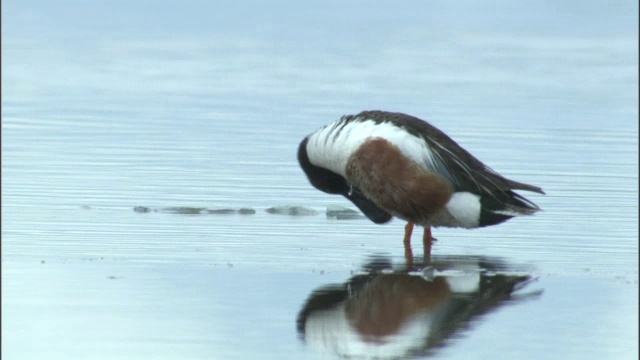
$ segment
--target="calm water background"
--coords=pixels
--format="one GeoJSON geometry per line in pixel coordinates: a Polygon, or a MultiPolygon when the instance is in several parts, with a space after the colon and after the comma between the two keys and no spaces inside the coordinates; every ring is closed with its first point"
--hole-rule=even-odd
{"type": "Polygon", "coordinates": [[[531,218],[518,218],[500,226],[474,230],[436,229],[435,255],[498,257],[511,264],[532,266],[538,281],[530,287],[544,292],[537,300],[506,307],[484,317],[449,345],[431,354],[437,358],[504,358],[637,359],[638,351],[638,4],[631,1],[591,2],[405,2],[325,1],[315,4],[281,1],[203,2],[141,2],[24,1],[2,3],[2,354],[8,359],[53,358],[152,358],[156,359],[313,358],[321,355],[299,340],[295,327],[296,316],[311,291],[327,284],[345,282],[376,253],[402,264],[402,221],[379,227],[365,220],[336,221],[323,215],[327,205],[352,206],[345,200],[320,193],[310,186],[294,159],[298,143],[307,134],[345,114],[372,108],[404,112],[429,120],[494,169],[511,178],[543,187],[547,196],[529,195],[544,211],[531,218]],[[134,206],[163,207],[254,208],[254,215],[188,215],[133,212],[134,206]],[[283,205],[305,206],[319,211],[315,217],[266,214],[266,208],[283,205]]]}

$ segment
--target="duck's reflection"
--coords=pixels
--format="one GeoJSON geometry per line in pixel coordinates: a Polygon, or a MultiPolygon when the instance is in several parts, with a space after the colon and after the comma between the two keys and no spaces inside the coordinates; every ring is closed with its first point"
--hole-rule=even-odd
{"type": "Polygon", "coordinates": [[[419,264],[415,258],[410,268],[393,269],[390,259],[375,258],[364,267],[364,274],[355,276],[343,284],[329,285],[314,291],[309,297],[299,314],[297,322],[298,331],[305,342],[314,348],[344,356],[387,358],[426,354],[439,346],[447,344],[445,340],[463,328],[467,328],[473,318],[515,300],[537,298],[542,292],[537,291],[526,294],[513,292],[531,283],[531,268],[510,266],[500,259],[469,257],[433,257],[428,264],[419,264]]]}

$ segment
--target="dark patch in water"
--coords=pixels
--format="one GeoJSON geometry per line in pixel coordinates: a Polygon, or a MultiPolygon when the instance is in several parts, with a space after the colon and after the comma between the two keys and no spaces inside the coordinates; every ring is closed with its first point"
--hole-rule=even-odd
{"type": "Polygon", "coordinates": [[[271,214],[286,215],[301,216],[312,215],[316,215],[317,211],[313,209],[300,206],[277,206],[266,209],[266,212],[271,214]]]}
{"type": "Polygon", "coordinates": [[[134,212],[139,213],[144,213],[155,212],[172,214],[189,215],[214,214],[214,215],[225,214],[239,214],[243,215],[254,214],[257,212],[253,209],[249,208],[231,209],[227,208],[219,209],[212,209],[192,207],[168,207],[155,209],[143,206],[137,206],[133,208],[134,212]]]}
{"type": "Polygon", "coordinates": [[[326,214],[327,218],[332,218],[338,220],[349,220],[362,219],[367,217],[363,214],[355,210],[344,207],[336,206],[331,206],[327,208],[326,214]]]}

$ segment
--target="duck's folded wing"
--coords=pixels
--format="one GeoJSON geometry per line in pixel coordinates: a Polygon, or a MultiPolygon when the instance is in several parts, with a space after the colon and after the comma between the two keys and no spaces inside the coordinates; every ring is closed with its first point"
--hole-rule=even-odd
{"type": "Polygon", "coordinates": [[[430,157],[426,164],[452,182],[458,190],[477,192],[481,194],[491,194],[513,190],[525,190],[545,194],[541,188],[531,185],[511,180],[504,177],[488,167],[449,138],[431,139],[426,139],[429,145],[430,157]]]}

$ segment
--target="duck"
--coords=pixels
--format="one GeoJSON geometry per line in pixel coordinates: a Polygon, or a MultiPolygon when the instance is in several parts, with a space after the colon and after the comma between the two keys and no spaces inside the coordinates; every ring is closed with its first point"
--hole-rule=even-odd
{"type": "Polygon", "coordinates": [[[433,239],[431,227],[443,227],[472,229],[500,224],[514,217],[533,214],[542,209],[514,190],[519,190],[545,194],[540,187],[508,179],[493,170],[475,157],[442,131],[426,121],[403,113],[374,110],[351,115],[346,115],[308,135],[299,144],[297,158],[300,166],[312,186],[328,194],[342,195],[350,201],[373,223],[385,224],[395,217],[406,221],[403,240],[406,250],[411,251],[410,242],[415,224],[424,227],[423,242],[425,254],[430,253],[433,239]]]}

